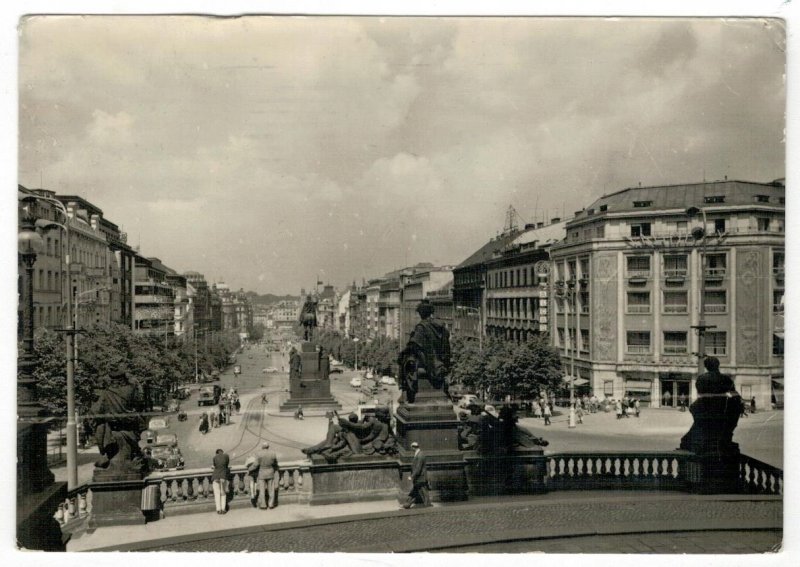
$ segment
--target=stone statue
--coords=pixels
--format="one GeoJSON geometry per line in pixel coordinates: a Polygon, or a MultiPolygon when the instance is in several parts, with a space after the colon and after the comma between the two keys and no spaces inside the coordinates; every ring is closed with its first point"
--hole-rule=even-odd
{"type": "Polygon", "coordinates": [[[517,426],[516,408],[512,406],[504,406],[497,417],[484,411],[477,415],[464,412],[459,412],[459,449],[464,450],[474,450],[484,454],[511,454],[518,448],[528,448],[545,447],[549,445],[548,441],[534,436],[517,426]]]}
{"type": "Polygon", "coordinates": [[[699,376],[696,382],[697,400],[689,406],[694,422],[687,434],[681,439],[680,448],[703,456],[722,457],[739,454],[738,444],[732,441],[733,433],[738,424],[742,406],[741,396],[736,392],[733,380],[729,376],[719,373],[720,362],[716,357],[708,357],[703,361],[707,372],[699,376]]]}
{"type": "Polygon", "coordinates": [[[298,351],[293,347],[292,347],[289,354],[290,376],[290,380],[300,379],[302,368],[302,360],[300,355],[298,351]]]}
{"type": "Polygon", "coordinates": [[[299,318],[299,322],[302,326],[304,330],[304,341],[312,341],[314,329],[317,325],[317,299],[309,295],[301,309],[299,318]]]}
{"type": "Polygon", "coordinates": [[[414,403],[418,389],[418,380],[423,379],[428,381],[434,389],[446,389],[446,378],[450,371],[450,354],[449,333],[446,327],[441,323],[432,319],[433,307],[428,300],[422,300],[417,307],[417,311],[421,319],[414,329],[405,348],[401,352],[398,359],[400,370],[400,388],[403,393],[403,402],[414,403]]]}
{"type": "Polygon", "coordinates": [[[110,382],[108,386],[95,391],[96,399],[89,410],[95,437],[101,457],[95,464],[96,469],[104,469],[109,474],[141,474],[144,462],[138,442],[141,433],[146,427],[141,413],[144,409],[144,402],[139,385],[128,382],[126,373],[120,369],[109,376],[110,382]]]}
{"type": "Polygon", "coordinates": [[[339,417],[337,412],[328,412],[325,416],[329,418],[328,432],[325,440],[316,445],[301,450],[307,455],[318,454],[325,458],[328,463],[335,463],[340,458],[352,455],[395,455],[398,451],[398,445],[395,437],[389,427],[389,413],[388,408],[377,408],[375,416],[369,416],[360,423],[355,413],[351,413],[347,418],[339,417]]]}

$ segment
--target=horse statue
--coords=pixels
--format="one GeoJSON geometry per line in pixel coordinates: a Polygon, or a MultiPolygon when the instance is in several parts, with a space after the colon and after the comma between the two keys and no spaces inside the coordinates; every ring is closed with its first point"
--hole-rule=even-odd
{"type": "MultiPolygon", "coordinates": [[[[140,435],[144,428],[144,420],[140,412],[144,411],[144,402],[140,388],[134,383],[117,383],[95,390],[96,401],[90,407],[90,416],[95,437],[101,457],[95,464],[96,469],[106,470],[109,474],[114,473],[124,474],[141,473],[144,463],[142,454],[138,444],[140,435]]],[[[111,378],[119,378],[119,374],[111,378]]]]}
{"type": "Polygon", "coordinates": [[[312,341],[314,329],[317,325],[317,301],[309,295],[300,311],[299,322],[305,331],[303,331],[304,341],[312,341]]]}

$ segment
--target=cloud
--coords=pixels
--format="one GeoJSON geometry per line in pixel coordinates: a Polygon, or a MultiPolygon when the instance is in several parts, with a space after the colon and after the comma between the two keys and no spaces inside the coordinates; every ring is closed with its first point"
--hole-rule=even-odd
{"type": "Polygon", "coordinates": [[[420,260],[457,264],[501,228],[509,203],[529,222],[580,209],[602,193],[637,184],[677,183],[724,176],[765,181],[784,175],[785,31],[777,20],[541,18],[222,18],[148,17],[37,17],[24,20],[20,35],[20,183],[84,196],[132,234],[141,234],[142,250],[179,269],[195,269],[259,291],[292,292],[313,282],[320,267],[334,282],[345,283],[420,260]]]}

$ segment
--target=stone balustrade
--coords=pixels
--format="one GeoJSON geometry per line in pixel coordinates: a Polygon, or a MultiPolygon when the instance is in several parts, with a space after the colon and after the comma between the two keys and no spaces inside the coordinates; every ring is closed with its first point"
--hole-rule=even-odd
{"type": "MultiPolygon", "coordinates": [[[[488,458],[475,455],[464,457],[463,466],[468,480],[470,495],[507,492],[486,484],[485,475],[499,476],[501,470],[507,473],[503,481],[515,493],[543,492],[561,490],[654,490],[690,491],[694,454],[686,451],[579,451],[552,453],[545,455],[522,455],[488,458]]],[[[154,473],[145,478],[145,490],[157,490],[159,510],[145,513],[151,520],[159,516],[213,511],[214,502],[210,468],[154,473]]],[[[310,504],[325,503],[326,486],[317,487],[320,494],[315,495],[311,472],[314,465],[320,470],[340,467],[350,475],[357,474],[360,465],[370,470],[375,468],[375,461],[318,466],[305,460],[280,464],[277,496],[279,504],[310,504]]],[[[781,496],[783,492],[783,470],[741,454],[738,465],[739,492],[781,496]]],[[[69,492],[65,501],[60,504],[54,515],[64,534],[73,534],[87,528],[92,512],[92,483],[69,492]]],[[[253,487],[244,465],[231,468],[232,475],[229,501],[232,508],[250,506],[253,487]]],[[[401,482],[400,461],[390,461],[398,467],[397,480],[401,482]]],[[[357,501],[359,494],[352,493],[352,501],[357,501]]],[[[401,493],[392,490],[385,493],[395,495],[401,493]]]]}
{"type": "Polygon", "coordinates": [[[693,453],[685,451],[598,451],[596,452],[563,452],[544,456],[547,461],[547,490],[588,490],[595,489],[618,490],[624,489],[639,490],[688,490],[687,464],[693,453]]]}

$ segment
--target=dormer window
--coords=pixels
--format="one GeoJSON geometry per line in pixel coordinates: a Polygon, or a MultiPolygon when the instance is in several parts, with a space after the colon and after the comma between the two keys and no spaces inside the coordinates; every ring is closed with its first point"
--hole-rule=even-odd
{"type": "Polygon", "coordinates": [[[706,196],[703,201],[707,204],[724,203],[725,201],[725,196],[723,195],[718,195],[714,196],[706,196]]]}
{"type": "Polygon", "coordinates": [[[652,201],[648,200],[646,201],[634,201],[633,204],[634,208],[644,208],[649,207],[652,205],[652,201]]]}
{"type": "Polygon", "coordinates": [[[588,208],[586,212],[587,216],[593,215],[595,211],[596,210],[592,208],[588,208]]]}
{"type": "Polygon", "coordinates": [[[767,195],[756,195],[755,198],[755,202],[760,203],[769,203],[769,196],[767,195]]]}
{"type": "Polygon", "coordinates": [[[604,205],[606,204],[599,206],[599,210],[602,212],[604,212],[608,210],[608,205],[604,205]]]}

